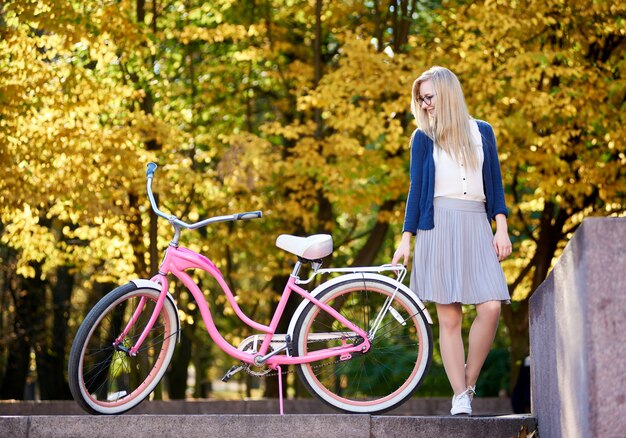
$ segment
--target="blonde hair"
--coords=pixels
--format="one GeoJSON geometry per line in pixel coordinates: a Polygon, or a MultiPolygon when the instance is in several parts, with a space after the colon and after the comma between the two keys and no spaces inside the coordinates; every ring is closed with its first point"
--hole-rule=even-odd
{"type": "Polygon", "coordinates": [[[469,167],[473,169],[478,168],[478,160],[476,150],[476,146],[472,143],[470,125],[471,117],[468,112],[460,82],[454,73],[445,67],[434,66],[418,77],[413,83],[412,94],[411,110],[417,122],[418,127],[425,131],[438,147],[444,150],[461,164],[465,163],[469,167]],[[435,114],[432,118],[419,102],[421,84],[429,80],[432,82],[435,98],[435,114]]]}

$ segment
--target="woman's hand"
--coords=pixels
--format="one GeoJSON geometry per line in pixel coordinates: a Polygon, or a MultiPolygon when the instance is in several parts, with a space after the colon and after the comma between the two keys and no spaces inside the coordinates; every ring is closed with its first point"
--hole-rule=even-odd
{"type": "Polygon", "coordinates": [[[496,253],[500,262],[512,253],[512,245],[508,235],[508,230],[506,220],[506,216],[502,214],[497,214],[495,220],[496,218],[496,232],[493,239],[493,245],[496,253]]]}
{"type": "Polygon", "coordinates": [[[392,265],[395,266],[401,259],[403,265],[406,266],[409,260],[410,250],[410,246],[412,233],[408,232],[403,233],[401,241],[397,249],[394,254],[392,261],[392,265]]]}

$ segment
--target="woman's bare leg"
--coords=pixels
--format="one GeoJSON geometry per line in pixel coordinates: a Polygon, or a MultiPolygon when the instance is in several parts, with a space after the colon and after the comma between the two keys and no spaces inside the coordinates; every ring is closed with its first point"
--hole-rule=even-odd
{"type": "Polygon", "coordinates": [[[461,304],[437,304],[436,306],[439,323],[440,337],[440,350],[445,370],[455,395],[459,394],[466,390],[467,386],[464,367],[465,361],[465,355],[464,346],[462,338],[462,309],[461,304]]]}
{"type": "Polygon", "coordinates": [[[476,305],[476,309],[477,315],[471,326],[469,336],[468,353],[465,371],[465,382],[467,386],[474,386],[484,363],[491,348],[495,337],[499,320],[501,305],[501,301],[489,301],[476,305]]]}

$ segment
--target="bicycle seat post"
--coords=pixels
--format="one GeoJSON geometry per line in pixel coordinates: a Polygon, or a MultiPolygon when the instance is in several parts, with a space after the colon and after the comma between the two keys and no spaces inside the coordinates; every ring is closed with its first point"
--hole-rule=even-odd
{"type": "Polygon", "coordinates": [[[303,260],[299,257],[298,256],[298,260],[294,266],[294,267],[290,276],[297,280],[299,279],[299,272],[302,266],[303,262],[303,260]]]}

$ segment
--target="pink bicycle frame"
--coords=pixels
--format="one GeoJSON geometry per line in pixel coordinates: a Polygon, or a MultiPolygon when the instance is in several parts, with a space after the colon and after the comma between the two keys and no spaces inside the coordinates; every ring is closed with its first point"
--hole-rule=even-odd
{"type": "MultiPolygon", "coordinates": [[[[257,323],[243,313],[217,266],[208,258],[189,249],[171,245],[167,250],[158,275],[150,279],[162,285],[162,289],[149,322],[134,346],[130,350],[130,355],[136,355],[161,311],[168,289],[167,274],[171,273],[183,283],[192,294],[197,304],[206,327],[213,341],[230,356],[252,365],[255,357],[267,355],[271,341],[292,291],[313,303],[336,319],[348,329],[354,332],[362,338],[363,342],[357,345],[345,343],[341,346],[319,350],[300,356],[275,355],[268,358],[265,364],[274,369],[284,364],[302,364],[337,356],[345,357],[354,352],[366,352],[371,346],[365,331],[348,320],[330,306],[318,300],[296,284],[296,276],[290,276],[269,326],[257,323]],[[197,285],[185,271],[189,269],[200,269],[206,271],[216,279],[239,319],[253,329],[266,334],[258,352],[250,353],[239,350],[224,339],[215,325],[209,308],[202,292],[197,285]]],[[[123,339],[138,317],[144,304],[142,300],[126,328],[118,339],[123,339]]]]}

